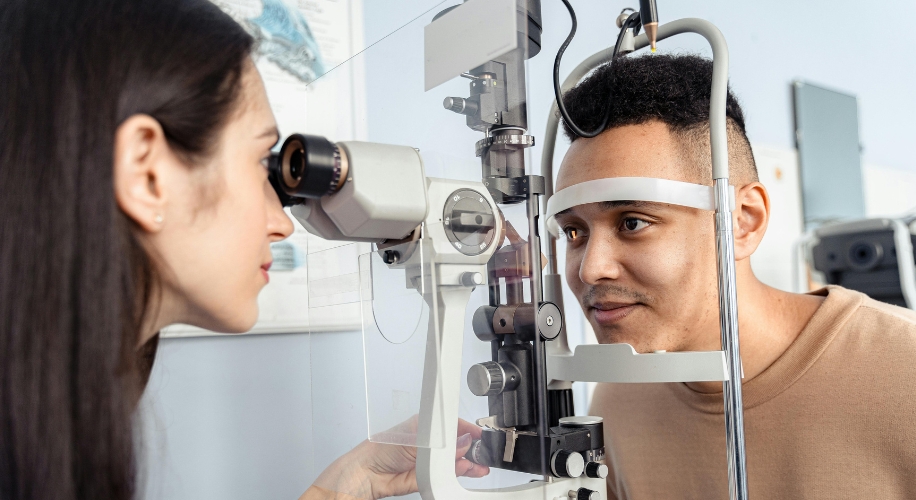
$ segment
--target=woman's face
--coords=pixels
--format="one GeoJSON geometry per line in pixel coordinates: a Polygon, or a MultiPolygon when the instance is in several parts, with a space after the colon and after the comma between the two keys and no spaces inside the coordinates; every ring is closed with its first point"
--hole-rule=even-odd
{"type": "Polygon", "coordinates": [[[161,279],[163,296],[156,328],[178,322],[222,332],[241,332],[249,330],[256,322],[258,315],[257,295],[270,279],[267,272],[272,262],[270,243],[284,239],[292,233],[293,227],[269,182],[267,167],[271,149],[279,138],[276,123],[268,102],[263,82],[253,64],[249,61],[242,79],[243,87],[237,107],[222,131],[214,155],[199,166],[189,167],[173,154],[161,154],[159,170],[150,188],[159,197],[158,208],[144,240],[152,255],[161,279]]]}

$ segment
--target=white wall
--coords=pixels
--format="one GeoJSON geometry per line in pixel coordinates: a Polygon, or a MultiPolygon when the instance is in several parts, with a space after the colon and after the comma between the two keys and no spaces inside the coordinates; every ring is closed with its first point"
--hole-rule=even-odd
{"type": "Polygon", "coordinates": [[[903,213],[913,211],[916,207],[916,171],[903,170],[870,164],[864,164],[863,169],[863,186],[865,194],[867,216],[899,216],[903,213]]]}
{"type": "Polygon", "coordinates": [[[751,258],[752,267],[759,279],[768,285],[784,290],[793,290],[793,264],[794,246],[803,233],[802,221],[801,198],[797,155],[794,149],[760,146],[754,145],[753,150],[760,180],[766,188],[770,197],[771,215],[767,230],[761,244],[751,258]]]}

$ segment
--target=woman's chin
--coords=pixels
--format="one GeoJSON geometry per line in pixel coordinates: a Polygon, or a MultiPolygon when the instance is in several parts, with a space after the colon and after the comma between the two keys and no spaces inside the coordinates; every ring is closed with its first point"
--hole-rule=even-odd
{"type": "Polygon", "coordinates": [[[192,325],[215,332],[230,334],[238,334],[250,331],[255,325],[258,319],[259,311],[256,301],[252,306],[241,306],[231,310],[224,310],[219,312],[222,314],[214,314],[197,324],[192,325]]]}
{"type": "Polygon", "coordinates": [[[220,331],[224,333],[233,334],[238,334],[250,331],[256,324],[258,318],[257,309],[253,316],[245,318],[237,318],[230,322],[220,331]]]}

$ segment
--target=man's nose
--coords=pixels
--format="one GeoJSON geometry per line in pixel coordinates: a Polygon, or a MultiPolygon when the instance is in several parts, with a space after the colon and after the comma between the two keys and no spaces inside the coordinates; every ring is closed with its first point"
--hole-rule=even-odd
{"type": "Polygon", "coordinates": [[[595,234],[587,242],[583,258],[580,264],[579,277],[584,284],[596,285],[605,280],[615,280],[620,277],[621,271],[617,246],[609,235],[595,234]]]}

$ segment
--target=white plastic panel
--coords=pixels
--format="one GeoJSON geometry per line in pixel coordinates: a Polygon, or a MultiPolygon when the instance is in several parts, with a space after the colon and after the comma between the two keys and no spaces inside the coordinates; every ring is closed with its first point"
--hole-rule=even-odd
{"type": "Polygon", "coordinates": [[[603,344],[599,345],[579,345],[572,356],[550,356],[547,361],[548,380],[562,380],[584,382],[626,383],[644,383],[724,381],[728,379],[723,351],[684,352],[666,352],[639,354],[628,344],[603,344]]]}
{"type": "Polygon", "coordinates": [[[516,4],[516,0],[469,0],[426,26],[424,32],[425,90],[429,90],[458,76],[462,73],[513,50],[518,47],[516,4]]]}

